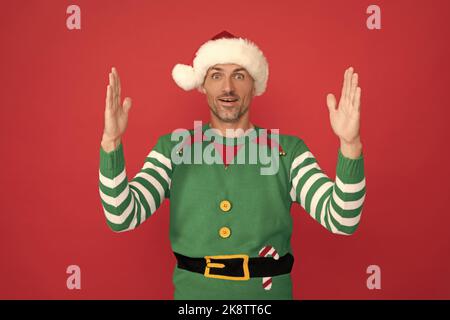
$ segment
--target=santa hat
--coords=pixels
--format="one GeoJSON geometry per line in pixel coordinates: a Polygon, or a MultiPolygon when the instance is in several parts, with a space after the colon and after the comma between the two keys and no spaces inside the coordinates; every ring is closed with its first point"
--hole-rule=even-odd
{"type": "Polygon", "coordinates": [[[199,87],[203,84],[205,75],[210,67],[216,64],[224,64],[228,63],[237,64],[245,68],[255,81],[255,95],[259,96],[265,91],[269,73],[267,60],[262,52],[254,43],[247,39],[237,37],[226,31],[223,31],[202,45],[198,50],[193,61],[193,66],[181,64],[175,65],[172,71],[172,76],[177,85],[186,91],[194,89],[199,87]]]}

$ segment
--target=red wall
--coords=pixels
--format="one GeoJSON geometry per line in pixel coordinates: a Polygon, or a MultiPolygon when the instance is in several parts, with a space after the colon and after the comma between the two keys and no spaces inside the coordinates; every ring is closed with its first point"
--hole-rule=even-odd
{"type": "Polygon", "coordinates": [[[123,140],[128,174],[136,174],[158,136],[179,127],[191,128],[194,120],[207,121],[209,115],[205,97],[195,91],[185,92],[177,87],[170,76],[175,63],[190,63],[196,49],[205,41],[223,29],[253,39],[266,54],[270,65],[269,89],[252,103],[252,122],[268,128],[279,128],[281,133],[298,135],[306,141],[324,171],[334,179],[339,141],[331,129],[325,95],[330,91],[340,96],[343,72],[351,64],[359,74],[362,89],[361,134],[365,157],[367,192],[360,228],[352,237],[343,237],[331,234],[309,217],[299,205],[293,206],[294,232],[292,242],[296,262],[292,273],[296,299],[450,299],[450,214],[448,207],[449,156],[447,123],[450,115],[448,92],[450,1],[440,1],[244,1],[240,0],[218,1],[50,1],[3,1],[0,9],[1,55],[0,84],[2,93],[0,111],[1,164],[4,178],[0,192],[0,298],[45,299],[171,299],[173,290],[171,279],[175,262],[168,239],[169,205],[168,200],[149,221],[133,232],[115,234],[106,225],[98,191],[99,148],[103,126],[104,102],[109,69],[116,65],[121,77],[123,95],[134,98],[128,128],[123,140]],[[369,30],[366,26],[366,8],[372,4],[380,5],[382,30],[369,30]],[[81,7],[81,30],[67,30],[66,9],[71,3],[81,7]],[[81,290],[68,290],[66,268],[73,264],[81,267],[81,290]],[[369,290],[366,285],[368,265],[378,265],[381,269],[381,290],[369,290]]]}

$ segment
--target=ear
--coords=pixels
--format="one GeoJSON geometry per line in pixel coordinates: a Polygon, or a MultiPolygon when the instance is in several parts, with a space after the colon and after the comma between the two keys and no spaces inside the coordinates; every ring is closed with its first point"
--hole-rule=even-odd
{"type": "Polygon", "coordinates": [[[206,90],[204,89],[203,85],[200,86],[196,89],[201,93],[206,94],[206,90]]]}

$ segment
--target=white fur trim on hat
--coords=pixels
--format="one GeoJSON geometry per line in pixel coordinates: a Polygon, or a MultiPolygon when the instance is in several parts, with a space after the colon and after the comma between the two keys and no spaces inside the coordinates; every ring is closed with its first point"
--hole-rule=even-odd
{"type": "Polygon", "coordinates": [[[187,91],[199,87],[203,84],[204,78],[209,68],[217,64],[225,64],[230,63],[239,65],[245,68],[255,81],[255,95],[259,97],[266,89],[269,72],[267,60],[261,50],[254,43],[249,40],[241,38],[222,38],[214,40],[210,40],[203,44],[198,50],[192,66],[180,64],[175,65],[172,71],[172,77],[179,87],[187,91]]]}

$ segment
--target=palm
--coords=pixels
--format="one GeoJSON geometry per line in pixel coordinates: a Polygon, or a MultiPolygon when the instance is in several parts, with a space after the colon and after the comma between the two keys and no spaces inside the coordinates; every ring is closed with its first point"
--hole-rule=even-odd
{"type": "Polygon", "coordinates": [[[105,115],[105,119],[104,136],[110,139],[119,139],[124,133],[127,126],[128,118],[128,113],[132,104],[131,98],[126,97],[121,104],[121,87],[119,75],[116,69],[112,67],[112,71],[109,75],[109,84],[107,87],[105,115]]]}
{"type": "Polygon", "coordinates": [[[120,106],[116,104],[117,105],[105,109],[105,128],[104,133],[112,137],[117,136],[121,136],[124,132],[126,128],[128,119],[128,115],[120,106]]]}
{"type": "Polygon", "coordinates": [[[336,100],[333,94],[327,94],[327,103],[330,113],[330,120],[333,131],[340,139],[346,142],[351,142],[358,138],[360,126],[360,106],[361,88],[357,86],[358,84],[358,73],[353,73],[353,69],[351,67],[344,72],[344,81],[341,94],[341,96],[337,109],[336,106],[336,100]]]}

